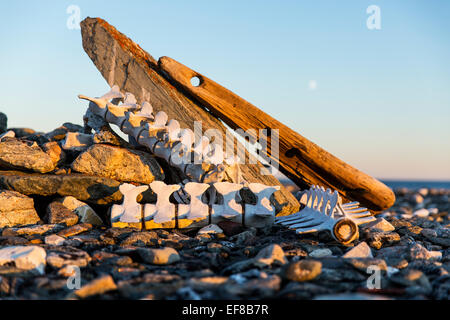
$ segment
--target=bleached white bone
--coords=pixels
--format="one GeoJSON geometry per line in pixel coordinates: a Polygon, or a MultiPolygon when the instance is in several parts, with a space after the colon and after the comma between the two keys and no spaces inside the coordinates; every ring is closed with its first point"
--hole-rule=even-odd
{"type": "Polygon", "coordinates": [[[153,181],[150,185],[153,192],[157,194],[157,200],[156,204],[145,204],[144,209],[144,220],[148,221],[153,219],[154,222],[159,224],[175,220],[175,204],[170,203],[169,199],[173,192],[178,190],[181,187],[178,185],[168,185],[161,181],[153,181]]]}
{"type": "Polygon", "coordinates": [[[132,93],[126,91],[125,96],[122,106],[121,104],[120,107],[126,108],[128,109],[137,108],[137,101],[135,97],[132,93]]]}
{"type": "Polygon", "coordinates": [[[207,204],[203,203],[201,199],[203,194],[210,186],[209,184],[201,183],[190,182],[184,185],[184,189],[190,196],[190,204],[178,204],[178,218],[181,219],[197,220],[199,219],[204,220],[206,226],[208,222],[209,212],[209,208],[207,204]]]}
{"type": "Polygon", "coordinates": [[[154,119],[153,112],[153,107],[149,102],[145,101],[142,105],[141,109],[138,110],[135,115],[141,117],[150,119],[154,119]]]}
{"type": "Polygon", "coordinates": [[[126,113],[131,110],[135,110],[135,108],[130,105],[125,105],[117,106],[112,104],[108,104],[107,107],[107,111],[104,119],[108,122],[117,125],[121,129],[123,124],[127,119],[126,113]]]}
{"type": "Polygon", "coordinates": [[[217,165],[222,164],[224,160],[224,155],[223,148],[221,145],[214,143],[211,146],[211,151],[208,152],[205,157],[205,161],[212,164],[217,165]]]}
{"type": "Polygon", "coordinates": [[[86,100],[87,100],[94,103],[89,105],[89,107],[93,113],[100,116],[104,119],[107,111],[107,104],[113,99],[122,99],[125,97],[124,96],[120,91],[119,87],[116,85],[114,85],[109,92],[98,98],[94,98],[83,95],[78,95],[78,98],[86,100]]]}
{"type": "Polygon", "coordinates": [[[304,191],[300,196],[300,203],[304,204],[305,208],[292,215],[276,218],[276,223],[287,226],[295,230],[300,234],[315,232],[326,230],[330,232],[333,238],[345,244],[352,242],[359,236],[358,226],[372,221],[376,220],[366,208],[358,207],[359,204],[353,203],[342,205],[342,200],[339,196],[337,191],[325,190],[323,187],[313,186],[308,190],[304,191]]]}
{"type": "Polygon", "coordinates": [[[174,119],[172,119],[168,122],[167,127],[168,142],[169,141],[179,141],[180,139],[179,135],[180,133],[180,125],[178,121],[174,119]]]}
{"type": "Polygon", "coordinates": [[[137,198],[140,194],[148,189],[148,186],[135,186],[131,184],[127,183],[120,185],[119,189],[123,196],[123,203],[120,205],[113,205],[111,209],[111,221],[114,222],[120,221],[126,223],[137,223],[141,222],[142,216],[142,205],[137,202],[137,198]]]}
{"type": "Polygon", "coordinates": [[[126,113],[125,114],[126,120],[122,122],[121,131],[133,137],[138,136],[139,136],[140,132],[144,130],[142,123],[148,118],[140,116],[132,112],[128,112],[126,113]]]}
{"type": "Polygon", "coordinates": [[[160,110],[155,116],[153,121],[147,121],[144,126],[145,130],[143,130],[143,136],[139,135],[137,138],[138,143],[140,143],[142,137],[142,144],[146,146],[159,157],[163,157],[166,161],[167,153],[165,149],[168,147],[164,145],[164,135],[167,131],[166,125],[168,117],[166,113],[160,110]],[[160,153],[155,153],[155,145],[161,142],[163,142],[158,149],[160,153]],[[163,148],[163,150],[160,149],[163,148]]]}
{"type": "Polygon", "coordinates": [[[204,136],[202,136],[200,140],[195,144],[194,143],[193,149],[192,149],[195,154],[194,162],[195,161],[199,161],[201,164],[201,160],[207,156],[205,155],[209,152],[210,140],[208,137],[204,136]]]}
{"type": "Polygon", "coordinates": [[[257,183],[251,183],[247,186],[253,194],[257,197],[257,201],[256,205],[249,204],[245,204],[245,213],[244,222],[246,226],[252,226],[257,228],[266,226],[272,224],[275,218],[275,209],[270,202],[270,198],[274,192],[280,189],[280,186],[268,186],[263,184],[257,183]]]}
{"type": "Polygon", "coordinates": [[[214,187],[217,191],[217,193],[223,195],[223,204],[213,204],[212,207],[211,214],[212,224],[223,219],[230,220],[242,223],[242,206],[236,200],[236,198],[240,199],[238,192],[242,189],[243,185],[233,183],[225,182],[218,182],[214,183],[214,187]]]}
{"type": "Polygon", "coordinates": [[[183,129],[182,129],[180,133],[180,141],[183,146],[188,150],[190,150],[194,142],[195,137],[194,133],[191,129],[187,128],[183,129]]]}
{"type": "Polygon", "coordinates": [[[232,177],[240,176],[239,166],[235,164],[232,157],[223,162],[223,151],[221,146],[211,144],[205,149],[204,144],[205,138],[201,139],[202,153],[199,145],[192,146],[194,139],[189,139],[192,134],[185,129],[180,130],[178,121],[172,119],[167,125],[168,118],[166,112],[160,111],[152,118],[153,109],[149,102],[144,102],[141,108],[137,104],[136,98],[131,93],[121,94],[116,85],[113,90],[102,98],[90,98],[82,95],[78,97],[94,102],[89,107],[91,111],[109,123],[117,125],[125,133],[129,134],[139,144],[147,147],[159,157],[163,158],[172,165],[176,166],[192,180],[202,182],[212,182],[223,181],[227,176],[232,177]],[[108,101],[114,98],[120,98],[124,100],[121,105],[116,105],[108,101]],[[173,155],[178,153],[178,157],[176,156],[172,159],[173,155]],[[138,128],[140,123],[142,129],[138,128]],[[144,122],[140,117],[145,118],[144,122]]]}

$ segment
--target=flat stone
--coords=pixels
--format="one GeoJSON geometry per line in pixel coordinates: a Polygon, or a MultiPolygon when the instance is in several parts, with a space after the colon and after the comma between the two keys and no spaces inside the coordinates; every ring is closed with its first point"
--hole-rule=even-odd
{"type": "Polygon", "coordinates": [[[387,259],[401,259],[406,258],[407,253],[408,249],[406,245],[397,245],[399,246],[394,246],[382,248],[380,250],[376,251],[376,258],[387,259]]]}
{"type": "Polygon", "coordinates": [[[46,244],[59,246],[64,244],[64,242],[66,239],[62,237],[55,234],[47,236],[46,236],[44,241],[45,241],[46,244]]]}
{"type": "Polygon", "coordinates": [[[160,249],[140,248],[137,251],[140,256],[144,262],[157,265],[165,265],[174,263],[180,261],[180,257],[178,253],[175,249],[168,247],[160,249]]]}
{"type": "Polygon", "coordinates": [[[45,224],[43,225],[36,225],[24,227],[5,228],[2,232],[2,236],[10,236],[31,235],[43,235],[47,233],[54,233],[59,231],[64,228],[64,226],[57,224],[45,224]]]}
{"type": "Polygon", "coordinates": [[[376,249],[380,249],[384,246],[388,246],[400,241],[401,239],[399,234],[395,232],[394,232],[371,231],[365,235],[365,237],[367,240],[368,244],[372,247],[376,249]]]}
{"type": "Polygon", "coordinates": [[[387,271],[388,268],[386,263],[383,259],[367,258],[349,258],[344,260],[351,265],[356,269],[366,273],[368,268],[374,266],[379,268],[380,270],[387,271]]]}
{"type": "Polygon", "coordinates": [[[370,247],[368,246],[366,242],[361,242],[356,246],[348,251],[343,255],[343,258],[373,258],[372,252],[370,247]]]}
{"type": "Polygon", "coordinates": [[[321,262],[313,260],[300,260],[302,261],[293,262],[286,266],[283,272],[284,277],[289,280],[294,281],[300,282],[313,280],[320,275],[322,270],[322,266],[321,262]]]}
{"type": "Polygon", "coordinates": [[[34,224],[40,221],[40,219],[34,207],[34,200],[24,195],[17,192],[6,190],[0,190],[0,228],[17,226],[18,225],[25,225],[34,224]]]}
{"type": "Polygon", "coordinates": [[[37,133],[34,129],[28,128],[10,128],[9,130],[13,131],[15,133],[15,137],[18,138],[28,137],[28,136],[37,134],[37,133]]]}
{"type": "Polygon", "coordinates": [[[113,279],[110,275],[105,275],[93,280],[74,292],[75,295],[80,298],[87,298],[91,296],[98,295],[105,293],[105,292],[117,290],[117,287],[113,279]]]}
{"type": "Polygon", "coordinates": [[[227,282],[223,286],[223,291],[229,295],[235,296],[239,296],[246,295],[244,296],[253,295],[256,291],[261,298],[267,298],[273,296],[275,292],[279,290],[281,286],[281,278],[277,275],[267,275],[260,277],[248,280],[243,283],[237,283],[230,277],[227,282]]]}
{"type": "Polygon", "coordinates": [[[59,232],[58,233],[59,236],[66,237],[70,237],[87,231],[91,229],[92,227],[92,225],[91,224],[83,223],[81,224],[77,224],[65,229],[64,229],[59,232]]]}
{"type": "Polygon", "coordinates": [[[27,195],[52,196],[72,196],[79,200],[102,205],[121,202],[123,196],[119,190],[120,182],[115,180],[110,179],[103,177],[98,177],[80,174],[63,174],[59,175],[49,174],[32,174],[16,171],[0,171],[0,188],[15,191],[27,195]]]}
{"type": "Polygon", "coordinates": [[[410,260],[441,260],[442,256],[442,253],[438,251],[430,251],[421,245],[417,243],[414,243],[409,249],[409,256],[410,260]]]}
{"type": "Polygon", "coordinates": [[[77,224],[79,219],[78,215],[74,213],[62,204],[58,202],[52,202],[47,206],[46,215],[44,218],[45,221],[50,224],[64,224],[69,227],[77,224]]]}
{"type": "Polygon", "coordinates": [[[144,232],[134,232],[126,238],[119,244],[122,246],[141,246],[154,245],[158,243],[158,236],[155,232],[151,231],[146,231],[144,232]]]}
{"type": "Polygon", "coordinates": [[[432,229],[425,228],[421,230],[420,234],[425,237],[430,239],[433,238],[437,237],[437,232],[433,229],[432,229]]]}
{"type": "Polygon", "coordinates": [[[57,249],[53,249],[49,251],[46,258],[47,264],[53,267],[58,269],[67,266],[74,266],[83,267],[87,266],[91,259],[88,253],[82,250],[71,247],[66,246],[62,246],[57,249]]]}
{"type": "Polygon", "coordinates": [[[202,228],[198,231],[198,234],[219,234],[223,233],[223,231],[218,225],[214,224],[210,224],[202,228]]]}
{"type": "Polygon", "coordinates": [[[277,244],[272,244],[262,249],[258,253],[254,258],[254,265],[260,267],[265,267],[273,265],[271,264],[280,265],[285,265],[288,261],[286,257],[282,248],[277,244]]]}
{"type": "Polygon", "coordinates": [[[25,270],[32,270],[37,272],[40,274],[45,274],[46,256],[46,252],[43,248],[36,246],[13,246],[0,249],[0,264],[1,266],[8,263],[13,263],[18,269],[25,270]]]}
{"type": "Polygon", "coordinates": [[[365,229],[380,231],[388,232],[396,230],[395,229],[395,227],[390,223],[383,218],[377,218],[376,220],[365,225],[362,227],[365,229]]]}
{"type": "Polygon", "coordinates": [[[419,217],[428,217],[430,214],[429,210],[424,208],[422,209],[420,209],[413,212],[413,215],[419,217]]]}
{"type": "Polygon", "coordinates": [[[154,157],[148,153],[141,151],[127,149],[109,145],[96,144],[78,156],[72,164],[72,170],[91,175],[107,177],[116,180],[127,182],[132,182],[148,184],[155,180],[164,180],[164,175],[162,169],[154,157]]]}
{"type": "Polygon", "coordinates": [[[187,284],[195,290],[204,291],[209,290],[213,290],[217,289],[222,285],[227,282],[228,278],[229,277],[216,276],[213,276],[209,277],[193,278],[189,279],[187,284]]]}
{"type": "Polygon", "coordinates": [[[308,254],[312,258],[320,258],[329,257],[333,255],[331,250],[326,248],[324,249],[318,249],[314,250],[308,254]]]}
{"type": "Polygon", "coordinates": [[[83,202],[78,200],[72,196],[67,196],[62,199],[58,200],[60,203],[73,212],[78,215],[80,223],[86,223],[98,226],[103,225],[103,221],[91,207],[87,204],[83,202]]]}
{"type": "Polygon", "coordinates": [[[7,169],[29,170],[41,173],[46,173],[55,169],[55,165],[49,155],[44,152],[36,143],[28,143],[15,138],[7,138],[0,141],[0,168],[7,169]]]}

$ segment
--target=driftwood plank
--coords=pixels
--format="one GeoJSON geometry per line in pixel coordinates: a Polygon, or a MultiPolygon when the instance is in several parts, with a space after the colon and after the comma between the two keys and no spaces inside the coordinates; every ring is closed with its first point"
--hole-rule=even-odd
{"type": "MultiPolygon", "coordinates": [[[[243,130],[254,129],[258,130],[267,128],[279,130],[279,163],[280,170],[300,186],[316,184],[336,190],[346,199],[358,201],[363,205],[376,212],[387,209],[393,205],[395,197],[391,189],[376,179],[354,168],[326,151],[237,95],[201,74],[168,57],[160,57],[159,66],[184,92],[207,108],[215,115],[221,119],[233,129],[242,128],[243,130]],[[193,86],[190,80],[196,76],[200,81],[199,86],[193,86]]],[[[270,137],[266,144],[270,146],[270,137]]]]}
{"type": "MultiPolygon", "coordinates": [[[[110,86],[117,84],[122,90],[133,93],[140,103],[147,100],[152,103],[155,113],[162,110],[167,113],[170,119],[177,119],[180,123],[181,127],[194,129],[194,121],[202,121],[203,130],[214,128],[220,130],[225,138],[226,129],[222,122],[214,117],[199,104],[188,98],[169,82],[159,68],[158,62],[138,45],[117,30],[105,21],[99,18],[86,18],[81,24],[83,47],[86,52],[110,86]]],[[[281,183],[272,175],[261,175],[260,170],[263,166],[259,163],[254,165],[252,164],[240,165],[242,176],[247,182],[258,182],[268,185],[278,185],[282,188],[275,193],[273,202],[278,215],[285,215],[299,211],[299,203],[291,193],[283,187],[281,183]]]]}

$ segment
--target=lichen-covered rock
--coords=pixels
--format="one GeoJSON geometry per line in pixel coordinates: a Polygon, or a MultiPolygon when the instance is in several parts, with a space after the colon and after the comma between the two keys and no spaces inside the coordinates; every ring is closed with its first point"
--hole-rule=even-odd
{"type": "Polygon", "coordinates": [[[34,200],[28,197],[17,192],[5,190],[0,190],[0,228],[16,226],[17,225],[23,225],[34,224],[40,221],[40,219],[34,207],[34,200]]]}
{"type": "Polygon", "coordinates": [[[148,153],[140,151],[127,149],[109,145],[96,144],[91,147],[80,155],[72,164],[72,170],[87,174],[101,176],[121,181],[148,184],[155,180],[164,180],[164,175],[161,168],[155,158],[148,153]]]}
{"type": "Polygon", "coordinates": [[[302,260],[295,262],[291,263],[284,268],[283,276],[288,280],[300,282],[313,280],[314,279],[321,274],[322,268],[322,264],[320,261],[310,260],[302,260]]]}
{"type": "Polygon", "coordinates": [[[52,224],[64,224],[67,226],[72,226],[76,224],[79,220],[78,215],[70,210],[62,204],[58,202],[53,202],[48,205],[46,212],[46,215],[44,219],[47,223],[52,224]]]}
{"type": "Polygon", "coordinates": [[[123,197],[119,190],[120,182],[115,180],[110,179],[103,177],[98,177],[80,174],[63,174],[59,175],[53,174],[31,174],[15,171],[0,171],[0,188],[16,191],[26,195],[52,196],[56,195],[61,196],[72,196],[82,201],[97,204],[104,204],[117,203],[121,201],[123,197]]]}
{"type": "Polygon", "coordinates": [[[55,165],[50,156],[43,151],[36,143],[32,143],[13,138],[5,138],[0,141],[0,168],[7,169],[29,170],[41,173],[46,173],[55,169],[55,165]]]}

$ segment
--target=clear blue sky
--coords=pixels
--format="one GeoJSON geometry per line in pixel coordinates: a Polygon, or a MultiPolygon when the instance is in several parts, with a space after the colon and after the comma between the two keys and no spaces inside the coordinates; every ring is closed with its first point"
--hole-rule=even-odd
{"type": "Polygon", "coordinates": [[[67,29],[67,7],[73,3],[81,8],[81,17],[102,17],[136,42],[156,58],[164,55],[172,57],[222,84],[345,161],[378,178],[405,179],[450,179],[450,1],[377,0],[331,1],[234,1],[229,0],[153,1],[73,1],[0,1],[0,36],[2,43],[0,54],[0,110],[8,115],[10,127],[29,127],[42,131],[48,131],[68,121],[81,124],[86,105],[76,98],[77,94],[99,95],[107,91],[107,85],[82,48],[80,31],[67,29]],[[381,10],[381,30],[368,30],[366,7],[376,4],[381,10]]]}

